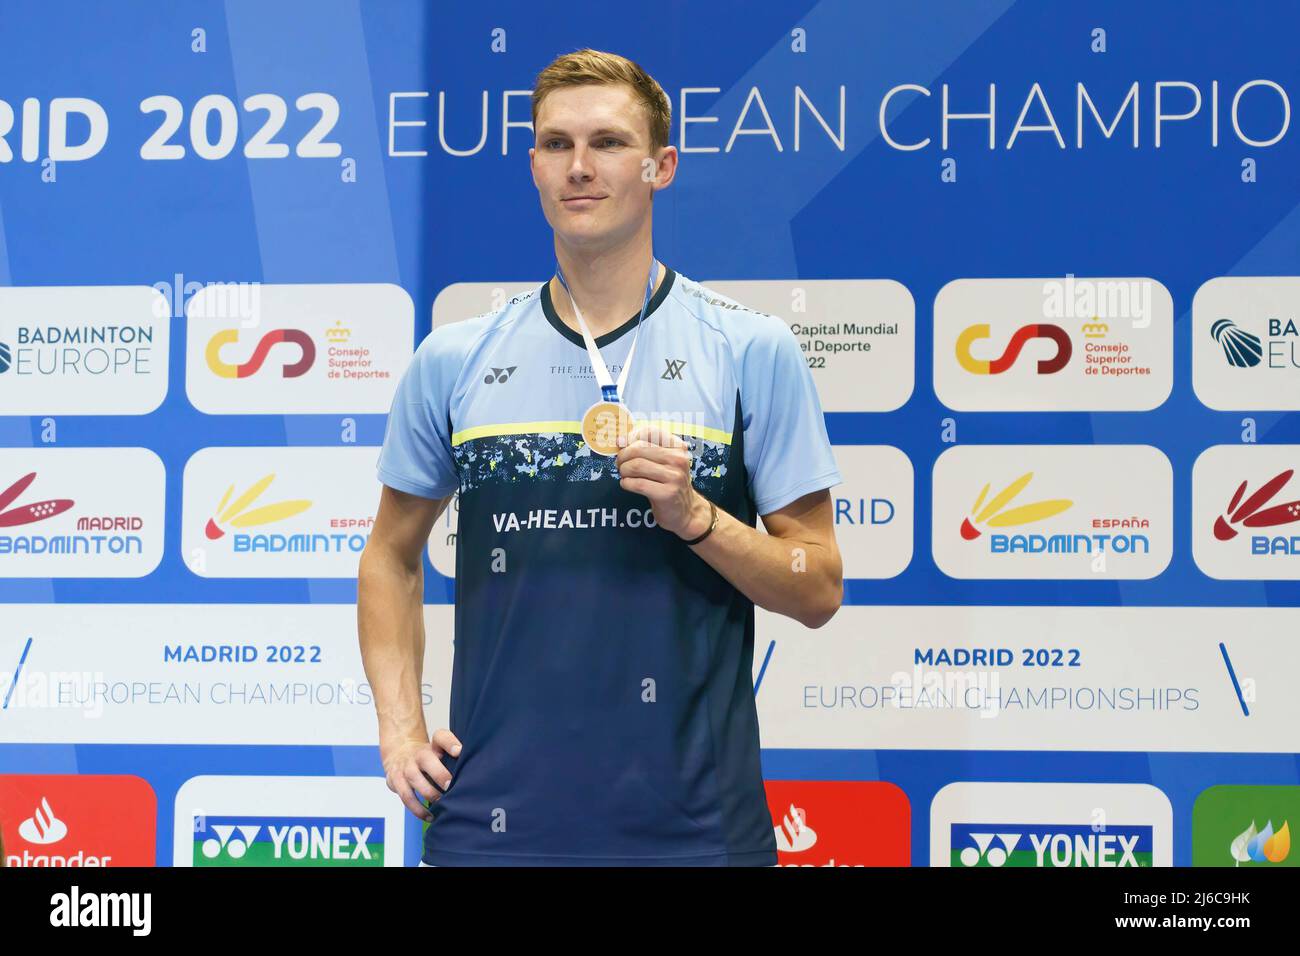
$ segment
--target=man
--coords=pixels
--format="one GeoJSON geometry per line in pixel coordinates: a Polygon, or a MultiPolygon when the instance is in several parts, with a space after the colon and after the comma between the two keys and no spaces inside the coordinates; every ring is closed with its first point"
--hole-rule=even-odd
{"type": "Polygon", "coordinates": [[[754,603],[819,628],[842,603],[842,573],[828,488],[840,482],[817,395],[797,340],[783,320],[746,309],[659,264],[652,255],[652,197],[674,180],[678,152],[668,142],[671,106],[661,87],[637,65],[617,55],[586,50],[560,57],[539,75],[533,96],[531,168],[560,264],[555,278],[493,312],[437,328],[421,343],[397,390],[378,463],[381,503],[360,567],[358,599],[361,650],[378,711],[381,754],[389,786],[417,816],[428,821],[422,862],[431,865],[775,865],[776,844],[762,784],[752,675],[754,603]],[[455,634],[449,727],[427,734],[422,704],[422,556],[432,525],[458,490],[455,634]]]}

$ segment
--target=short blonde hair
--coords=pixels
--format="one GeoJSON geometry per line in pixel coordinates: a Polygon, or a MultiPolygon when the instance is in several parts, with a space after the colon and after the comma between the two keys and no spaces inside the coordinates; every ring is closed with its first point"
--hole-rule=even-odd
{"type": "Polygon", "coordinates": [[[671,127],[671,102],[661,86],[638,64],[619,55],[590,49],[583,49],[558,57],[538,74],[532,95],[532,119],[535,130],[541,105],[547,95],[558,88],[590,84],[602,85],[625,84],[631,87],[637,100],[643,106],[649,126],[651,150],[655,150],[668,145],[671,127]]]}

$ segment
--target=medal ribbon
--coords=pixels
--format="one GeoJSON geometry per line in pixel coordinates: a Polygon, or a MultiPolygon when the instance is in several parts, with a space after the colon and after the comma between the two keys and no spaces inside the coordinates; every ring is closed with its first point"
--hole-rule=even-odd
{"type": "Polygon", "coordinates": [[[633,341],[620,373],[617,384],[615,384],[590,331],[577,306],[558,261],[556,267],[557,277],[568,295],[583,336],[595,376],[601,388],[603,401],[618,403],[628,376],[634,353],[640,325],[649,303],[658,274],[659,264],[652,256],[652,262],[642,307],[638,319],[633,341]]]}

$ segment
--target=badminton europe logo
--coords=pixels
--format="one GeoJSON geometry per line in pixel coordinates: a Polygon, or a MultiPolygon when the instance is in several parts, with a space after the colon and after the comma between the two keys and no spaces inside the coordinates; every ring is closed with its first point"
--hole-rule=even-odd
{"type": "MultiPolygon", "coordinates": [[[[232,500],[235,490],[234,483],[228,486],[215,511],[215,515],[209,519],[205,527],[205,535],[210,540],[217,540],[225,536],[228,528],[241,529],[265,525],[291,518],[308,510],[313,502],[303,499],[281,501],[249,509],[251,505],[262,495],[275,479],[275,474],[268,474],[260,479],[232,500]]],[[[246,550],[250,542],[246,540],[241,543],[238,539],[248,539],[248,534],[236,534],[236,550],[246,550]]]]}
{"type": "MultiPolygon", "coordinates": [[[[1216,519],[1213,530],[1214,536],[1218,541],[1229,541],[1237,537],[1241,528],[1257,529],[1278,527],[1300,522],[1300,499],[1273,504],[1273,500],[1291,480],[1295,469],[1286,469],[1270,479],[1252,493],[1248,494],[1248,481],[1242,481],[1236,489],[1224,513],[1216,519]]],[[[1251,535],[1250,554],[1255,555],[1286,554],[1300,554],[1300,535],[1282,536],[1251,535]]]]}
{"type": "Polygon", "coordinates": [[[1226,362],[1234,368],[1254,368],[1261,365],[1267,369],[1284,370],[1300,368],[1300,328],[1293,319],[1267,318],[1266,328],[1267,336],[1263,338],[1237,325],[1231,319],[1219,318],[1210,326],[1210,335],[1222,348],[1226,362]]]}
{"type": "Polygon", "coordinates": [[[297,345],[300,353],[297,361],[283,364],[281,373],[283,378],[295,378],[303,375],[312,368],[316,357],[316,347],[310,336],[304,331],[297,329],[278,329],[265,333],[258,342],[251,357],[243,363],[231,364],[222,359],[221,352],[226,346],[239,343],[239,328],[221,330],[209,340],[205,352],[205,359],[210,370],[219,377],[236,379],[249,377],[257,373],[266,361],[269,353],[275,345],[285,343],[297,345]]]}

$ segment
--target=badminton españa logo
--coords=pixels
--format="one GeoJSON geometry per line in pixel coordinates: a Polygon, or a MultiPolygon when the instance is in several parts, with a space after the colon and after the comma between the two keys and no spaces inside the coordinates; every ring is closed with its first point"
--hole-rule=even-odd
{"type": "MultiPolygon", "coordinates": [[[[1006,507],[1029,485],[1033,478],[1033,472],[1027,472],[1010,483],[985,503],[992,486],[990,482],[984,485],[971,509],[971,515],[962,521],[960,532],[963,539],[972,541],[984,534],[978,525],[985,525],[990,528],[1014,527],[1038,522],[1062,513],[1072,507],[1074,502],[1068,499],[1049,499],[1021,505],[1011,508],[1006,507]]],[[[995,535],[991,548],[994,552],[1011,550],[1007,535],[995,535]]]]}
{"type": "MultiPolygon", "coordinates": [[[[241,529],[265,525],[291,518],[308,510],[312,505],[312,501],[305,499],[287,500],[264,505],[250,510],[250,506],[267,490],[276,477],[273,473],[264,476],[232,500],[235,490],[234,483],[228,486],[217,507],[214,516],[209,519],[205,527],[205,536],[210,540],[218,540],[225,536],[228,529],[241,529]]],[[[252,543],[248,534],[235,534],[235,550],[250,550],[252,543]]]]}

